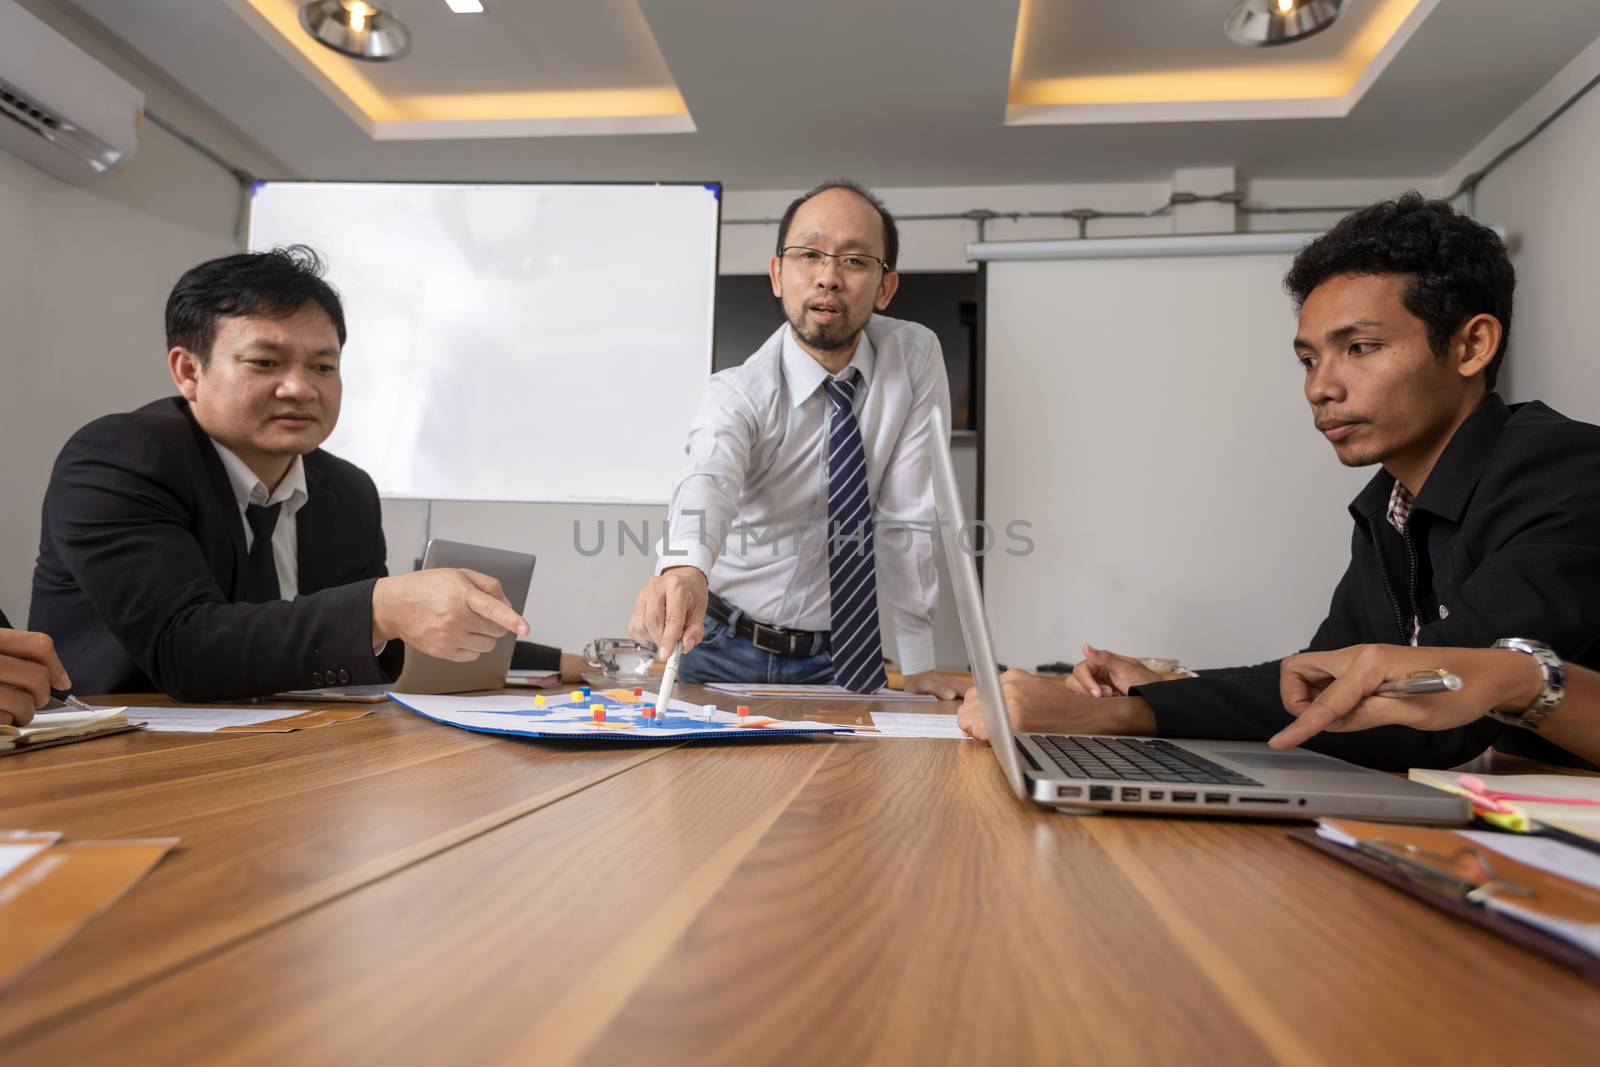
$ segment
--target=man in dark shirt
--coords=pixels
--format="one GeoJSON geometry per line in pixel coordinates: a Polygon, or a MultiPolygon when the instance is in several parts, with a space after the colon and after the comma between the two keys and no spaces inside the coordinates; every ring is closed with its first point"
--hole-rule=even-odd
{"type": "MultiPolygon", "coordinates": [[[[1600,427],[1570,420],[1538,402],[1507,406],[1494,391],[1510,328],[1515,274],[1503,243],[1493,231],[1454,211],[1447,203],[1411,194],[1354,213],[1298,253],[1285,284],[1301,308],[1295,351],[1305,370],[1305,392],[1316,425],[1345,466],[1383,466],[1349,508],[1355,524],[1349,568],[1335,589],[1328,615],[1307,647],[1319,651],[1361,643],[1478,646],[1513,636],[1542,640],[1570,662],[1600,667],[1600,427]]],[[[1264,741],[1290,722],[1279,695],[1279,662],[1204,672],[1194,677],[1157,674],[1130,658],[1092,650],[1067,687],[1014,670],[1004,680],[1008,708],[1019,729],[1264,741]]],[[[1563,752],[1534,735],[1487,720],[1432,734],[1392,725],[1361,733],[1321,735],[1306,746],[1381,769],[1457,765],[1493,746],[1546,759],[1563,759],[1563,752]]],[[[981,735],[981,706],[974,690],[962,710],[963,725],[981,735]]]]}

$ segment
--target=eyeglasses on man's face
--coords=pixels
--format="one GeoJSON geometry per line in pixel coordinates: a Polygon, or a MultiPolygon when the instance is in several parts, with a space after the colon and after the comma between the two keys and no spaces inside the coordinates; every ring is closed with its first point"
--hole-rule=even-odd
{"type": "Polygon", "coordinates": [[[785,246],[781,253],[783,260],[798,270],[814,274],[820,272],[824,264],[832,260],[840,274],[852,278],[860,278],[880,269],[886,273],[890,270],[885,260],[860,252],[831,253],[805,246],[785,246]]]}

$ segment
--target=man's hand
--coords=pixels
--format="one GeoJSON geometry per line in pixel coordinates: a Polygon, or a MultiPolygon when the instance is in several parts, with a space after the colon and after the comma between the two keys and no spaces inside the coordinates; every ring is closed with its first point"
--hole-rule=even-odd
{"type": "Polygon", "coordinates": [[[1067,682],[1068,690],[1095,697],[1126,696],[1131,689],[1139,685],[1188,677],[1181,673],[1164,673],[1151,670],[1139,660],[1107,651],[1085,644],[1082,648],[1083,659],[1077,664],[1067,682]]]}
{"type": "Polygon", "coordinates": [[[1417,647],[1369,644],[1322,652],[1297,654],[1281,662],[1280,691],[1285,709],[1296,719],[1267,742],[1276,749],[1297,746],[1322,731],[1343,732],[1395,724],[1422,730],[1444,730],[1471,723],[1495,708],[1526,708],[1536,699],[1542,685],[1542,673],[1533,657],[1512,650],[1417,647]],[[1404,697],[1373,695],[1382,684],[1443,668],[1473,680],[1463,691],[1404,697]]]}
{"type": "Polygon", "coordinates": [[[560,657],[559,673],[561,682],[565,684],[579,684],[585,681],[584,673],[592,668],[583,657],[563,652],[560,657]]]}
{"type": "Polygon", "coordinates": [[[629,633],[638,643],[656,645],[658,658],[665,660],[680,639],[686,653],[704,638],[703,622],[708,604],[708,582],[705,574],[691,565],[671,568],[652,578],[640,592],[629,625],[629,633]]]}
{"type": "Polygon", "coordinates": [[[52,639],[44,633],[0,629],[0,724],[26,725],[33,719],[34,713],[50,702],[52,688],[62,691],[71,690],[71,680],[56,654],[52,639]]]}
{"type": "Polygon", "coordinates": [[[904,676],[903,691],[909,694],[931,694],[941,700],[955,700],[961,697],[964,684],[944,674],[932,670],[904,676]]]}
{"type": "MultiPolygon", "coordinates": [[[[1040,678],[1022,670],[1012,669],[1001,677],[1002,692],[1013,728],[1019,731],[1149,736],[1155,733],[1155,717],[1149,705],[1139,698],[1094,698],[1071,690],[1057,682],[1040,678]]],[[[965,733],[985,741],[988,736],[983,717],[983,707],[977,689],[968,690],[958,714],[958,724],[965,733]]]]}
{"type": "Polygon", "coordinates": [[[499,639],[512,632],[524,637],[531,631],[527,622],[511,607],[498,580],[470,569],[438,568],[378,579],[373,588],[372,619],[374,647],[395,639],[424,654],[456,662],[468,662],[493,649],[499,639]]]}

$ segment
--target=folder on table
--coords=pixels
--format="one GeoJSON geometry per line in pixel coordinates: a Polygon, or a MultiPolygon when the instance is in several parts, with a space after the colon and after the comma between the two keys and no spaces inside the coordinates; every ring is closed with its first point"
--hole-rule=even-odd
{"type": "Polygon", "coordinates": [[[1532,952],[1574,970],[1600,986],[1600,860],[1593,854],[1559,842],[1506,835],[1324,818],[1315,830],[1292,830],[1290,836],[1398,888],[1443,911],[1488,930],[1532,952]]]}

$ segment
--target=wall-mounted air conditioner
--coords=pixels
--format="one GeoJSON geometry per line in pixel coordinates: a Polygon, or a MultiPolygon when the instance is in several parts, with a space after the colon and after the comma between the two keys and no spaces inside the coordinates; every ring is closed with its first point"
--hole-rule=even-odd
{"type": "Polygon", "coordinates": [[[0,147],[65,181],[83,184],[124,164],[136,153],[144,103],[144,94],[11,0],[0,0],[0,147]]]}

